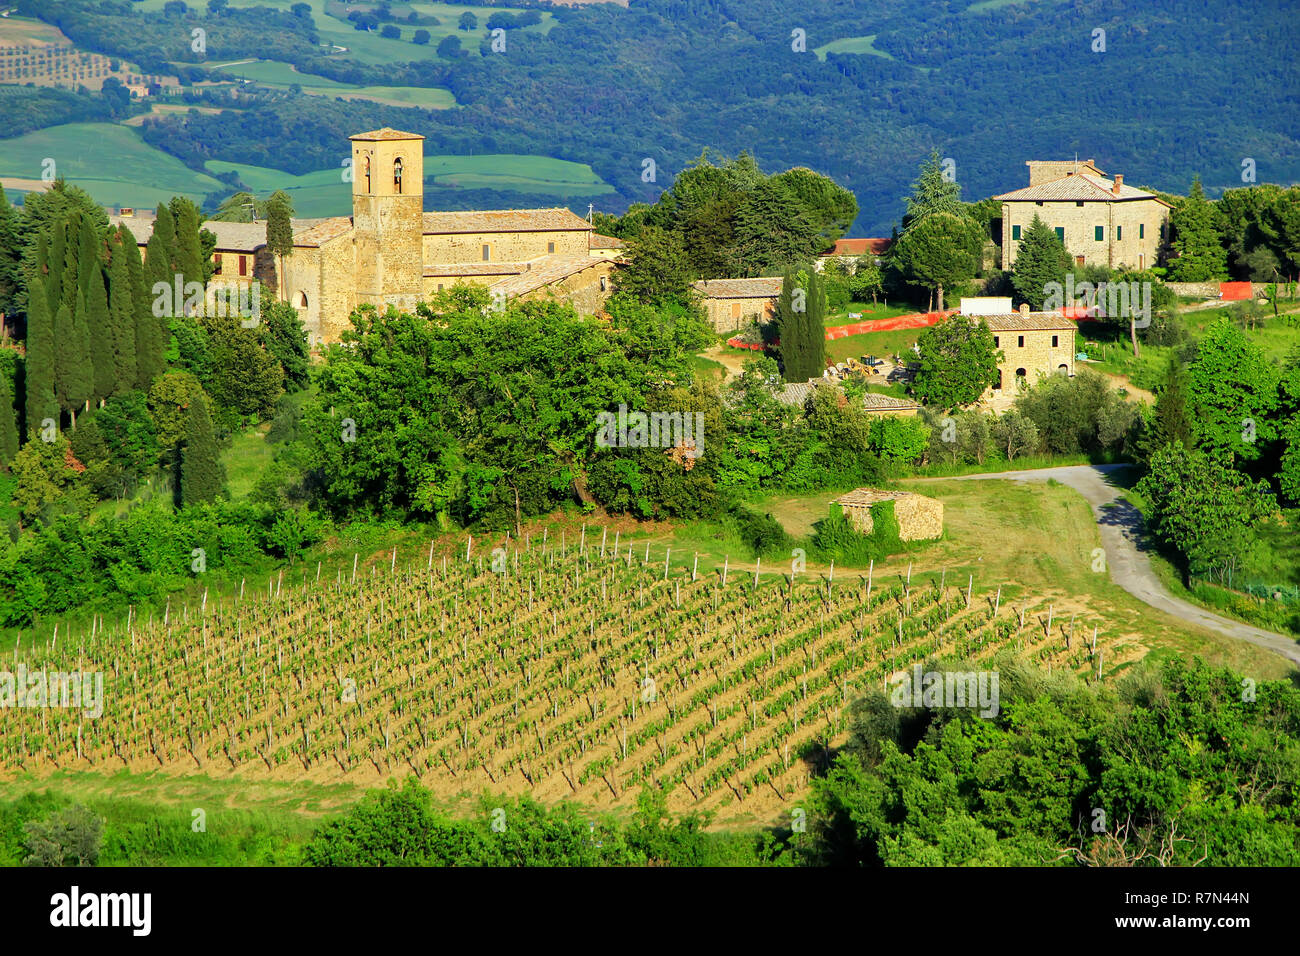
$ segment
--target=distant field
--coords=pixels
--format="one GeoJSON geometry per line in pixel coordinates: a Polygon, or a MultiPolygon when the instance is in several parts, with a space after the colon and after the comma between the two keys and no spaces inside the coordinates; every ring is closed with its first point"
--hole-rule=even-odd
{"type": "Polygon", "coordinates": [[[226,188],[220,182],[209,176],[187,168],[177,159],[145,143],[134,130],[125,126],[105,123],[76,123],[52,127],[9,139],[0,139],[0,175],[39,179],[45,158],[54,159],[56,173],[71,183],[84,189],[102,204],[152,208],[178,194],[200,201],[205,193],[226,188]]]}
{"type": "Polygon", "coordinates": [[[316,218],[349,214],[351,210],[351,186],[342,179],[341,170],[320,170],[300,176],[269,168],[213,160],[206,164],[209,170],[219,173],[235,170],[255,194],[264,196],[277,189],[284,189],[292,199],[295,216],[302,218],[316,218]]]}
{"type": "MultiPolygon", "coordinates": [[[[614,191],[586,165],[546,157],[501,154],[469,156],[429,156],[425,158],[426,182],[453,188],[485,188],[536,193],[555,197],[557,201],[572,197],[601,195],[614,191]]],[[[341,179],[341,169],[328,169],[297,176],[270,168],[219,161],[208,161],[207,169],[220,174],[234,169],[255,193],[261,195],[283,188],[293,199],[296,216],[308,218],[350,214],[351,209],[351,187],[341,179]]]]}
{"type": "MultiPolygon", "coordinates": [[[[387,39],[374,32],[356,31],[350,22],[325,13],[330,0],[301,0],[309,4],[322,42],[347,48],[347,56],[364,63],[381,64],[436,58],[436,45],[447,35],[459,36],[465,49],[476,52],[479,42],[487,36],[486,19],[496,12],[522,13],[522,8],[494,7],[426,2],[390,4],[398,19],[393,23],[403,32],[400,39],[387,39]],[[415,26],[400,21],[410,10],[438,18],[440,24],[415,26]],[[457,30],[458,19],[466,11],[473,12],[478,19],[478,28],[472,31],[457,30]],[[428,45],[415,45],[411,39],[416,29],[426,29],[432,36],[428,45]]],[[[249,7],[260,6],[288,10],[297,0],[230,0],[230,7],[249,7]]],[[[549,32],[555,21],[551,12],[542,12],[542,23],[523,29],[527,32],[549,32]]],[[[135,10],[161,11],[166,0],[143,0],[132,5],[135,10]]],[[[507,49],[511,35],[520,31],[507,31],[507,49]]]]}
{"type": "Polygon", "coordinates": [[[67,37],[55,26],[39,21],[12,16],[0,20],[0,45],[19,44],[29,44],[40,45],[52,43],[70,43],[67,37]]]}
{"type": "Polygon", "coordinates": [[[361,86],[338,82],[322,76],[300,73],[290,63],[270,60],[213,65],[234,76],[265,85],[287,89],[296,84],[305,94],[367,100],[389,105],[430,109],[445,109],[456,105],[454,95],[447,89],[429,87],[361,86]]]}
{"type": "Polygon", "coordinates": [[[615,192],[588,165],[544,157],[509,154],[488,154],[472,156],[430,156],[425,159],[426,178],[439,185],[466,188],[490,188],[551,194],[560,197],[601,195],[615,192]]]}
{"type": "Polygon", "coordinates": [[[813,49],[820,60],[825,60],[828,53],[873,55],[889,59],[895,59],[888,52],[874,48],[875,34],[861,37],[853,37],[838,39],[813,49]]]}

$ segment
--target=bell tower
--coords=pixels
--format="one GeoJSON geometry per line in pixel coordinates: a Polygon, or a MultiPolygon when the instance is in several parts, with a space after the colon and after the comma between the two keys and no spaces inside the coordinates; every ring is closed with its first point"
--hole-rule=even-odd
{"type": "Polygon", "coordinates": [[[350,137],[352,145],[353,221],[355,241],[355,269],[358,303],[372,303],[382,310],[388,303],[411,312],[422,296],[423,268],[423,136],[384,128],[350,137]]]}

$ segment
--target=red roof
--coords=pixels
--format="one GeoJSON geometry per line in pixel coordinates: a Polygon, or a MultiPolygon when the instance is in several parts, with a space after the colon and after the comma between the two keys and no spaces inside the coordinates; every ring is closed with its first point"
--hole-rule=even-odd
{"type": "Polygon", "coordinates": [[[853,255],[858,256],[866,254],[881,255],[887,250],[891,242],[890,238],[843,238],[836,241],[832,249],[822,254],[828,256],[844,256],[853,255]]]}

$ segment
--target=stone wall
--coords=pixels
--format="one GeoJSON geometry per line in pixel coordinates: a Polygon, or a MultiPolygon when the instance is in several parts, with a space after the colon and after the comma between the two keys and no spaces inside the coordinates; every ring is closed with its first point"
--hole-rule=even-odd
{"type": "Polygon", "coordinates": [[[708,298],[703,300],[709,321],[717,332],[731,332],[745,327],[756,318],[762,321],[770,320],[774,313],[775,298],[769,297],[753,297],[751,298],[708,298]]]}
{"type": "Polygon", "coordinates": [[[429,234],[422,237],[424,262],[431,264],[495,262],[524,262],[548,255],[588,255],[589,233],[585,230],[557,230],[550,231],[507,233],[479,233],[429,234]],[[488,259],[484,261],[482,249],[485,244],[489,247],[488,259]]]}
{"type": "Polygon", "coordinates": [[[1061,366],[1065,366],[1064,373],[1070,375],[1075,374],[1076,330],[1056,330],[994,331],[995,341],[1005,357],[999,365],[1002,386],[990,390],[994,395],[1000,391],[1013,393],[1017,387],[1017,379],[1023,377],[1028,385],[1033,385],[1048,375],[1062,372],[1061,366]],[[1024,376],[1016,375],[1019,369],[1024,369],[1024,376]],[[1023,336],[1024,346],[1018,345],[1023,336]],[[1055,336],[1057,345],[1051,345],[1055,336]]]}
{"type": "Polygon", "coordinates": [[[1004,271],[1012,269],[1020,240],[1011,239],[1015,225],[1026,231],[1035,214],[1050,227],[1065,227],[1064,244],[1072,257],[1084,256],[1084,264],[1134,269],[1149,268],[1157,263],[1157,256],[1161,243],[1161,229],[1167,222],[1169,209],[1156,199],[1115,202],[1098,201],[1079,204],[1073,201],[1035,203],[1022,201],[1003,203],[1001,267],[1004,271]],[[1103,238],[1097,241],[1095,231],[1098,226],[1103,227],[1103,238]]]}
{"type": "MultiPolygon", "coordinates": [[[[1179,296],[1200,297],[1211,299],[1219,299],[1220,291],[1220,280],[1203,282],[1166,282],[1166,286],[1179,296]]],[[[1252,294],[1257,298],[1262,298],[1266,295],[1265,290],[1267,283],[1251,283],[1252,294]]]]}
{"type": "Polygon", "coordinates": [[[931,540],[941,537],[943,529],[943,504],[938,500],[909,492],[889,491],[860,488],[832,502],[832,506],[839,506],[852,526],[861,533],[870,534],[875,526],[870,509],[881,501],[892,500],[896,519],[899,525],[899,538],[904,541],[931,540]]]}

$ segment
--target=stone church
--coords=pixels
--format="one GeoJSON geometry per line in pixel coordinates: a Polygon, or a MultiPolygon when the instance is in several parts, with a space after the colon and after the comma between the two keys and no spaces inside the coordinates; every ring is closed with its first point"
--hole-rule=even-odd
{"type": "MultiPolygon", "coordinates": [[[[596,234],[589,223],[566,208],[446,212],[423,211],[423,136],[385,128],[352,136],[352,216],[293,220],[294,249],[283,261],[283,276],[276,275],[279,264],[266,247],[266,223],[204,222],[203,227],[217,236],[210,290],[219,287],[235,290],[259,280],[297,309],[312,345],[339,341],[354,308],[367,303],[412,311],[419,300],[457,284],[485,285],[497,301],[548,298],[566,302],[585,315],[599,313],[611,290],[610,276],[620,261],[622,242],[596,234]]],[[[125,211],[111,221],[129,227],[143,251],[154,221],[125,211]]]]}

